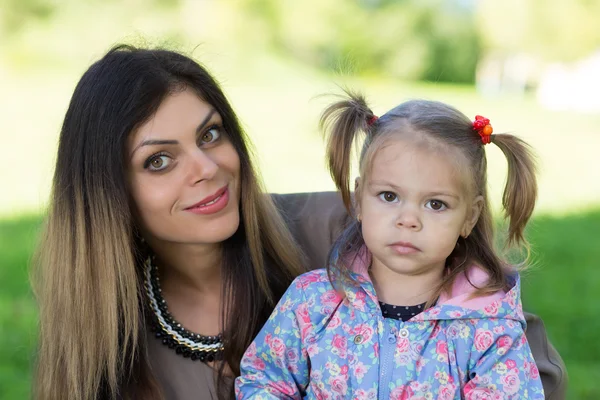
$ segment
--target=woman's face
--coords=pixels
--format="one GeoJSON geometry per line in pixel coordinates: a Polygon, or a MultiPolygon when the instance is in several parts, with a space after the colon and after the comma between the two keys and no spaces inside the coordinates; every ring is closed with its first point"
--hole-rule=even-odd
{"type": "Polygon", "coordinates": [[[129,181],[136,210],[145,237],[155,244],[167,242],[173,244],[213,244],[221,242],[233,235],[239,226],[240,170],[239,157],[227,134],[223,129],[221,117],[212,106],[203,101],[193,90],[187,89],[168,96],[159,107],[155,115],[131,134],[128,140],[129,172],[129,181]]]}

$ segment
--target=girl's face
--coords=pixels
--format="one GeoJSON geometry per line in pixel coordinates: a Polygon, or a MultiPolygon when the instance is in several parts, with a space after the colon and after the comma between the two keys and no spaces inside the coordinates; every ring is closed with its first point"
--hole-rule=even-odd
{"type": "Polygon", "coordinates": [[[221,117],[212,106],[199,98],[192,90],[187,89],[168,96],[159,107],[155,115],[131,134],[128,140],[129,180],[137,214],[145,237],[154,243],[209,244],[219,243],[233,235],[239,226],[240,164],[239,156],[223,128],[221,117]]]}
{"type": "Polygon", "coordinates": [[[477,221],[482,203],[481,195],[476,197],[470,194],[467,174],[459,169],[456,160],[457,153],[453,151],[440,151],[429,146],[400,139],[391,139],[374,154],[369,175],[362,181],[357,181],[358,201],[357,210],[362,220],[362,231],[365,242],[373,257],[372,268],[387,268],[398,273],[408,275],[418,275],[444,269],[446,259],[454,249],[459,236],[468,236],[477,221]]]}

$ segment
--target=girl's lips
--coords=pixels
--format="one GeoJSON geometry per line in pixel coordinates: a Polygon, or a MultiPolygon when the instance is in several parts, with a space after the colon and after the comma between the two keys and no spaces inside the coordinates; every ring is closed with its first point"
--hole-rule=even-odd
{"type": "Polygon", "coordinates": [[[397,242],[390,245],[398,254],[405,255],[413,254],[421,251],[420,250],[420,249],[415,246],[411,243],[407,242],[397,242]]]}
{"type": "Polygon", "coordinates": [[[228,203],[229,199],[229,193],[228,186],[226,186],[214,194],[204,199],[200,202],[192,206],[185,209],[185,210],[196,214],[203,214],[201,215],[213,214],[220,211],[226,207],[228,203]]]}

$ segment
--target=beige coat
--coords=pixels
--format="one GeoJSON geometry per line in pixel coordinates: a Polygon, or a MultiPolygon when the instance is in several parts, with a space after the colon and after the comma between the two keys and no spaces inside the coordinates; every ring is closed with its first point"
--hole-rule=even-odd
{"type": "MultiPolygon", "coordinates": [[[[290,229],[306,256],[311,269],[324,268],[330,247],[348,218],[338,193],[319,193],[274,195],[274,199],[287,222],[290,229]]],[[[189,400],[201,400],[216,399],[214,384],[214,372],[206,364],[181,357],[153,337],[149,337],[149,352],[153,371],[156,375],[165,395],[166,399],[189,400]]],[[[535,315],[526,313],[527,327],[526,334],[543,383],[546,399],[561,400],[565,398],[567,378],[565,366],[557,352],[549,341],[542,320],[535,315]]]]}

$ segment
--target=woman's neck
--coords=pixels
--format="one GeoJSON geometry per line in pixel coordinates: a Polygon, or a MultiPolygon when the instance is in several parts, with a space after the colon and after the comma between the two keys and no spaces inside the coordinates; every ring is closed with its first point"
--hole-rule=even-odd
{"type": "Polygon", "coordinates": [[[156,263],[160,271],[161,285],[165,287],[170,286],[177,286],[178,290],[189,289],[199,293],[206,293],[215,292],[216,288],[220,288],[221,278],[221,268],[222,254],[220,245],[210,246],[162,244],[158,246],[153,246],[157,258],[156,263]]]}
{"type": "Polygon", "coordinates": [[[172,316],[188,330],[205,335],[216,335],[222,331],[221,312],[222,300],[221,296],[222,282],[221,268],[222,254],[220,245],[211,246],[183,245],[179,244],[175,245],[162,243],[157,246],[152,246],[156,254],[156,262],[159,272],[162,295],[172,316]]]}

